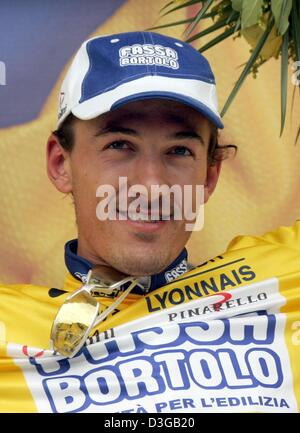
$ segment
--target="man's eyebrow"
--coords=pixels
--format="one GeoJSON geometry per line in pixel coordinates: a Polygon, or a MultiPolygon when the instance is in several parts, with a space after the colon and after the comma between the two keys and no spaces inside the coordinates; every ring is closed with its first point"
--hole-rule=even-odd
{"type": "Polygon", "coordinates": [[[129,128],[119,126],[115,126],[111,125],[112,126],[107,126],[99,130],[98,131],[95,135],[95,136],[99,136],[106,135],[112,133],[120,133],[137,136],[138,135],[137,131],[134,130],[129,128]]]}
{"type": "Polygon", "coordinates": [[[171,135],[171,138],[178,139],[195,139],[201,142],[202,145],[205,145],[205,143],[201,135],[200,135],[194,131],[181,131],[171,135]]]}
{"type": "MultiPolygon", "coordinates": [[[[107,126],[99,130],[95,135],[96,136],[101,136],[113,133],[121,133],[134,136],[139,136],[138,132],[135,130],[130,128],[114,125],[107,125],[107,126]]],[[[170,135],[170,138],[173,139],[183,140],[186,139],[194,139],[200,141],[201,144],[205,145],[204,141],[201,135],[200,135],[194,131],[190,130],[191,131],[180,131],[170,135]]]]}

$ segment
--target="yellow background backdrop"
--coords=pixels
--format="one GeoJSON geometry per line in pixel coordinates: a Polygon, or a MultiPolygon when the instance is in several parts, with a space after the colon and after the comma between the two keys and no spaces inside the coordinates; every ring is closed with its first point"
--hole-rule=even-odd
{"type": "MultiPolygon", "coordinates": [[[[273,59],[262,67],[256,80],[249,76],[224,119],[225,130],[221,132],[221,142],[237,144],[239,148],[236,158],[224,163],[219,185],[206,208],[204,230],[193,234],[188,246],[191,262],[200,263],[223,251],[231,239],[238,234],[259,234],[280,225],[290,224],[300,216],[299,184],[300,180],[300,140],[295,147],[294,142],[300,117],[300,108],[297,99],[292,117],[289,103],[286,128],[283,137],[279,139],[280,123],[280,62],[273,59]]],[[[0,278],[3,283],[31,283],[60,287],[65,276],[64,255],[64,242],[76,236],[76,227],[71,198],[60,195],[53,187],[47,177],[45,167],[45,144],[50,131],[55,129],[58,92],[67,64],[59,79],[49,95],[38,118],[28,123],[0,130],[0,170],[1,174],[0,191],[1,202],[0,219],[0,278]]],[[[205,53],[216,76],[220,108],[222,107],[233,85],[242,70],[236,66],[245,62],[249,55],[249,45],[241,38],[234,41],[228,40],[205,53]]],[[[90,36],[136,30],[143,30],[157,24],[160,9],[168,0],[145,1],[141,0],[129,0],[90,36]]],[[[162,33],[181,38],[183,26],[159,30],[162,33]]],[[[186,10],[169,16],[167,22],[186,18],[186,10]]],[[[289,80],[289,102],[293,90],[289,80]]],[[[203,38],[203,44],[210,38],[203,38]]],[[[194,47],[200,47],[198,41],[194,47]]]]}

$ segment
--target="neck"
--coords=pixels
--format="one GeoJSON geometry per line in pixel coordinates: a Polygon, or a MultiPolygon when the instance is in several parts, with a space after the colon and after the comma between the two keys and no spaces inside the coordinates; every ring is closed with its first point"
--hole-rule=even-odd
{"type": "MultiPolygon", "coordinates": [[[[109,265],[105,262],[101,262],[96,258],[92,258],[93,262],[79,254],[78,242],[76,238],[66,243],[65,248],[65,262],[69,271],[75,278],[84,282],[87,274],[93,265],[100,264],[109,265]]],[[[150,276],[151,281],[149,291],[154,290],[168,283],[184,274],[188,270],[187,257],[187,253],[186,249],[183,249],[176,259],[167,267],[161,272],[150,276]]],[[[146,293],[134,288],[133,293],[142,294],[146,293]]]]}

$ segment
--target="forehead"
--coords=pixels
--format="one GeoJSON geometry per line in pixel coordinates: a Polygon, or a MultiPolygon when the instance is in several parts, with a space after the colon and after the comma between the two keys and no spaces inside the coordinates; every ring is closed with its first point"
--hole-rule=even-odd
{"type": "Polygon", "coordinates": [[[207,128],[209,124],[209,121],[197,111],[183,104],[173,101],[158,99],[147,99],[139,101],[131,102],[110,112],[91,120],[91,123],[103,126],[109,124],[116,124],[133,123],[136,125],[147,125],[151,126],[154,122],[174,126],[197,129],[207,128]]]}

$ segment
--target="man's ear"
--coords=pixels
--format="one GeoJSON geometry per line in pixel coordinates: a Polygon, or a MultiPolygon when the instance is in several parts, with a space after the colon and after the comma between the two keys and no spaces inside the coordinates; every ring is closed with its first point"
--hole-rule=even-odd
{"type": "Polygon", "coordinates": [[[72,192],[72,179],[70,163],[70,153],[63,148],[55,134],[52,133],[49,138],[47,144],[47,173],[49,178],[59,192],[68,193],[72,192]]]}
{"type": "Polygon", "coordinates": [[[222,161],[217,161],[212,165],[208,165],[207,172],[207,176],[206,181],[204,187],[204,203],[206,203],[210,197],[214,190],[217,184],[219,177],[221,169],[222,161]]]}

